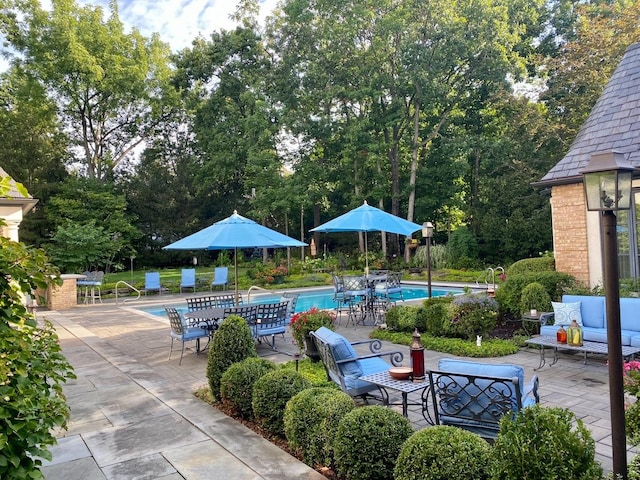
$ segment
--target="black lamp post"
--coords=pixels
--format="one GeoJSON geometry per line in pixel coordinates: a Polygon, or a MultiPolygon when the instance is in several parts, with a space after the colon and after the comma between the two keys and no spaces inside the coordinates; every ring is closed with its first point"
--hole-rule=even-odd
{"type": "Polygon", "coordinates": [[[614,212],[618,210],[626,210],[630,208],[633,166],[625,160],[624,155],[618,152],[612,151],[594,154],[582,172],[588,211],[602,211],[604,270],[604,281],[606,305],[608,358],[611,422],[613,467],[614,478],[618,474],[625,480],[627,479],[627,462],[624,405],[623,364],[621,337],[619,285],[619,274],[617,256],[616,217],[614,212]]]}
{"type": "Polygon", "coordinates": [[[431,266],[431,256],[430,251],[431,239],[433,232],[433,224],[430,222],[424,222],[422,226],[422,235],[426,241],[427,272],[428,274],[428,298],[432,298],[431,266]]]}

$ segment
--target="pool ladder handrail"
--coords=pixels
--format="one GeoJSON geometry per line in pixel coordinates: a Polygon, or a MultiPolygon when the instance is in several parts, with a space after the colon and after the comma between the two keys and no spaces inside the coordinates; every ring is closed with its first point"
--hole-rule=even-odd
{"type": "Polygon", "coordinates": [[[476,281],[476,285],[480,286],[479,282],[484,273],[484,282],[486,286],[486,289],[490,294],[495,293],[496,288],[496,284],[495,280],[496,272],[501,272],[501,276],[505,274],[504,267],[499,266],[494,269],[490,267],[486,269],[486,271],[481,274],[476,281]],[[489,279],[492,281],[490,286],[489,279]]]}
{"type": "Polygon", "coordinates": [[[118,305],[118,287],[120,284],[124,284],[124,285],[138,293],[136,298],[132,298],[128,297],[126,298],[122,301],[122,305],[123,305],[128,301],[134,301],[140,299],[141,294],[140,290],[139,290],[127,282],[122,280],[121,280],[116,283],[115,288],[115,297],[116,305],[118,305]]]}
{"type": "Polygon", "coordinates": [[[251,296],[252,290],[259,290],[270,293],[270,294],[281,295],[282,293],[281,291],[275,290],[270,290],[256,285],[252,285],[248,290],[247,295],[247,304],[251,305],[251,296]]]}

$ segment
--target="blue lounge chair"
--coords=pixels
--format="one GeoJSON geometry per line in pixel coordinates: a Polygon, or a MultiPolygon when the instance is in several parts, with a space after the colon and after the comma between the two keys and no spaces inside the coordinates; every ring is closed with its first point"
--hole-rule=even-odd
{"type": "Polygon", "coordinates": [[[191,268],[192,269],[182,269],[181,275],[180,292],[181,294],[184,288],[191,288],[195,293],[196,289],[196,273],[195,269],[191,268]]]}
{"type": "Polygon", "coordinates": [[[145,295],[149,292],[157,291],[160,296],[161,292],[160,276],[159,272],[145,272],[145,285],[144,289],[145,295]]]}
{"type": "Polygon", "coordinates": [[[228,267],[216,267],[214,271],[214,278],[211,284],[212,291],[217,286],[222,286],[223,290],[227,288],[228,282],[228,267]]]}

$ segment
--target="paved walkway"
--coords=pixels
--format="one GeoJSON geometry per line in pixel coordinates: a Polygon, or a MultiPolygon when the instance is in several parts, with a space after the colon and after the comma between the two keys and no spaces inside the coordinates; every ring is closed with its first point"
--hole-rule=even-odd
{"type": "MultiPolygon", "coordinates": [[[[324,477],[246,428],[195,397],[193,391],[206,383],[206,355],[195,355],[192,350],[186,351],[182,366],[178,366],[179,353],[168,360],[169,341],[167,320],[131,310],[142,303],[124,307],[110,304],[80,307],[63,311],[40,312],[37,317],[50,319],[57,329],[64,353],[74,367],[78,378],[64,387],[72,411],[67,431],[59,433],[58,445],[52,448],[54,459],[42,469],[47,480],[160,479],[320,479],[324,477]]],[[[611,470],[611,442],[608,400],[607,368],[602,357],[591,358],[585,366],[581,356],[561,355],[560,361],[553,367],[546,366],[539,372],[541,401],[543,405],[567,407],[586,423],[597,443],[597,458],[606,470],[611,470]]],[[[540,362],[538,351],[524,349],[513,356],[482,360],[498,363],[516,363],[525,367],[527,382],[540,362]]],[[[426,426],[418,407],[410,407],[409,417],[416,430],[426,426]]],[[[290,360],[286,355],[275,353],[265,346],[259,346],[259,354],[278,362],[290,360]]],[[[368,336],[368,328],[342,328],[340,332],[352,339],[368,336]]],[[[277,346],[291,353],[296,350],[288,334],[284,339],[277,338],[277,346]]],[[[435,368],[438,359],[447,355],[426,351],[427,368],[435,368]]],[[[163,301],[180,301],[177,297],[167,297],[163,301]]]]}

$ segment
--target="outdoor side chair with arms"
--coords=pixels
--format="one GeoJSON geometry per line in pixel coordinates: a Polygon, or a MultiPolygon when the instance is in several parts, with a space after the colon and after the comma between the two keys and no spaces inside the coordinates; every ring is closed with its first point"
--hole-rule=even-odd
{"type": "Polygon", "coordinates": [[[292,317],[295,313],[296,308],[297,304],[300,294],[299,293],[285,292],[281,295],[280,302],[288,302],[287,308],[285,324],[289,325],[292,317]]]}
{"type": "Polygon", "coordinates": [[[171,341],[171,347],[169,357],[170,360],[172,352],[174,340],[179,340],[182,345],[179,365],[181,365],[185,347],[185,343],[189,341],[196,341],[196,353],[199,354],[202,350],[208,346],[208,342],[201,350],[200,345],[200,339],[205,338],[210,339],[210,332],[203,328],[192,326],[188,326],[183,316],[174,307],[165,307],[165,309],[170,322],[171,332],[170,331],[171,341]]]}
{"type": "Polygon", "coordinates": [[[401,366],[403,359],[403,353],[399,351],[381,351],[382,345],[381,340],[367,340],[355,342],[350,342],[343,336],[325,327],[322,327],[311,333],[326,371],[328,380],[334,382],[346,393],[353,397],[360,397],[366,400],[371,397],[382,403],[386,403],[386,397],[377,385],[360,379],[362,376],[386,371],[393,366],[401,366]],[[358,355],[353,347],[366,344],[369,348],[369,355],[358,355]],[[382,357],[387,357],[391,363],[386,362],[382,357]]]}
{"type": "Polygon", "coordinates": [[[365,276],[342,276],[343,293],[348,302],[348,313],[347,326],[350,321],[356,327],[358,323],[363,323],[365,318],[365,311],[366,303],[369,299],[370,290],[369,290],[365,276]]]}
{"type": "Polygon", "coordinates": [[[269,344],[273,350],[276,350],[275,343],[275,335],[286,333],[286,323],[288,302],[281,302],[273,304],[261,304],[257,305],[257,319],[254,332],[254,336],[259,343],[265,337],[271,337],[271,341],[269,344]]]}

